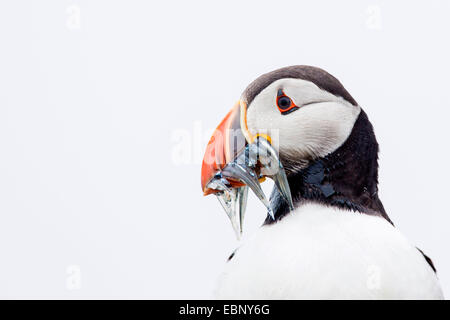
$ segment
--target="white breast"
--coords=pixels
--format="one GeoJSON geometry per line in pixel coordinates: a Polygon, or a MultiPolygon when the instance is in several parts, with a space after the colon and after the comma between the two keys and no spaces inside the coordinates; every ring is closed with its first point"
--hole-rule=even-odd
{"type": "Polygon", "coordinates": [[[439,299],[443,297],[436,275],[418,250],[406,240],[399,231],[382,218],[336,209],[314,204],[309,204],[300,207],[276,224],[264,226],[248,241],[237,250],[232,260],[227,263],[226,268],[220,278],[216,292],[216,298],[255,299],[439,299]]]}

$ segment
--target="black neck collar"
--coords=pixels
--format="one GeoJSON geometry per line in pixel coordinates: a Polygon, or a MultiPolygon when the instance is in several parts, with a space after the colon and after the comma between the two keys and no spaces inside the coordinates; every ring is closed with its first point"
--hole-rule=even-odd
{"type": "MultiPolygon", "coordinates": [[[[392,224],[378,196],[378,144],[375,137],[372,126],[362,109],[350,135],[344,144],[334,152],[325,157],[310,161],[306,168],[290,174],[288,179],[295,207],[300,207],[303,203],[312,202],[373,215],[380,215],[392,224]]],[[[290,212],[288,205],[281,197],[275,187],[270,198],[272,208],[275,214],[275,221],[271,217],[267,217],[265,224],[270,224],[283,218],[290,212]]]]}

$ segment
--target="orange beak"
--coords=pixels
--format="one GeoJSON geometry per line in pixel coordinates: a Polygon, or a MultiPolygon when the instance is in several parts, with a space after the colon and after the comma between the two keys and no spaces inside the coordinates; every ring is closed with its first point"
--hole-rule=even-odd
{"type": "MultiPolygon", "coordinates": [[[[215,130],[206,148],[205,154],[203,159],[201,173],[201,184],[204,195],[206,195],[218,192],[216,189],[209,188],[208,184],[216,174],[222,170],[226,165],[235,159],[240,152],[244,149],[247,144],[247,139],[252,140],[246,124],[246,106],[244,102],[238,101],[215,130]]],[[[230,189],[243,186],[244,184],[238,180],[228,179],[230,189]]]]}

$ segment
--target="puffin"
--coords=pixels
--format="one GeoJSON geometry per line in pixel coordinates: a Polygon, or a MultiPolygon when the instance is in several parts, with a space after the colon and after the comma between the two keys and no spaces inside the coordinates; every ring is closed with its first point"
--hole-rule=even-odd
{"type": "Polygon", "coordinates": [[[238,238],[242,235],[249,189],[259,198],[267,211],[267,216],[259,229],[245,240],[229,257],[218,280],[214,296],[219,299],[444,299],[433,261],[404,237],[388,216],[378,195],[378,154],[379,148],[373,127],[367,115],[338,79],[322,69],[310,66],[298,65],[278,69],[262,75],[248,85],[237,102],[215,130],[206,148],[201,171],[201,182],[203,195],[216,195],[229,218],[238,238]],[[275,182],[270,198],[265,196],[260,184],[268,178],[275,182]]]}

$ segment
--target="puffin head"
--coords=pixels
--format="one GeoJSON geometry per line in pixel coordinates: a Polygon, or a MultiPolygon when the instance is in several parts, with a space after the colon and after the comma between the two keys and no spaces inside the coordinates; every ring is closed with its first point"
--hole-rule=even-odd
{"type": "Polygon", "coordinates": [[[241,98],[247,106],[247,124],[251,135],[267,132],[271,132],[272,145],[277,146],[280,155],[280,159],[288,172],[296,171],[310,161],[331,153],[344,143],[350,134],[361,109],[356,102],[337,79],[322,69],[309,66],[292,66],[273,71],[263,75],[250,84],[244,92],[241,98]]]}
{"type": "Polygon", "coordinates": [[[316,201],[331,205],[347,207],[356,210],[385,214],[377,195],[377,160],[378,146],[370,123],[362,109],[339,81],[324,70],[309,66],[290,66],[264,74],[251,83],[243,92],[240,99],[217,128],[207,147],[202,167],[202,188],[205,195],[213,193],[217,195],[237,232],[242,230],[242,221],[245,208],[248,187],[250,187],[267,207],[269,216],[266,222],[276,221],[303,201],[316,201]],[[258,184],[267,177],[276,181],[270,204],[258,184]]]}

